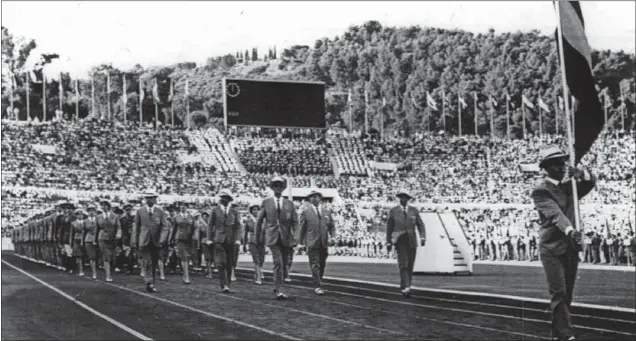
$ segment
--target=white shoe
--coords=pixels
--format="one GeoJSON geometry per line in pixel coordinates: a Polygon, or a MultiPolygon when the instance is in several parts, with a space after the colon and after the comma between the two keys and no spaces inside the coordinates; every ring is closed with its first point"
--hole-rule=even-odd
{"type": "Polygon", "coordinates": [[[227,286],[228,285],[224,286],[222,290],[223,290],[224,293],[229,293],[230,291],[229,287],[227,286]]]}
{"type": "Polygon", "coordinates": [[[255,280],[254,283],[258,285],[261,285],[262,283],[263,282],[259,280],[255,280]]]}
{"type": "Polygon", "coordinates": [[[284,282],[289,283],[291,282],[291,278],[288,277],[284,279],[284,282]]]}
{"type": "Polygon", "coordinates": [[[315,291],[316,294],[321,296],[324,295],[324,291],[320,288],[316,288],[315,291]]]}
{"type": "Polygon", "coordinates": [[[231,277],[231,281],[236,282],[237,280],[237,279],[233,274],[231,277]]]}
{"type": "Polygon", "coordinates": [[[288,296],[280,292],[279,291],[276,295],[276,299],[280,300],[284,300],[288,298],[288,296]]]}

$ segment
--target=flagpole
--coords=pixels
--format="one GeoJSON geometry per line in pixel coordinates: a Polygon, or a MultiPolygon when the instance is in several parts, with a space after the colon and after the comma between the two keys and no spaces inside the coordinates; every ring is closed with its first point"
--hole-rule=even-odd
{"type": "Polygon", "coordinates": [[[112,119],[111,115],[110,100],[110,78],[108,70],[106,74],[107,80],[107,116],[108,120],[110,120],[112,119]]]}
{"type": "Polygon", "coordinates": [[[523,135],[524,140],[526,137],[526,123],[525,106],[525,102],[524,104],[522,100],[522,119],[523,135]]]}
{"type": "Polygon", "coordinates": [[[557,97],[557,103],[555,113],[555,135],[558,135],[559,131],[558,130],[559,125],[558,122],[560,110],[559,103],[560,105],[558,94],[557,97]]]}
{"type": "Polygon", "coordinates": [[[46,77],[44,73],[44,67],[43,70],[43,79],[42,77],[43,83],[43,104],[42,102],[43,110],[43,117],[42,121],[45,122],[46,122],[46,81],[46,77]]]}
{"type": "MultiPolygon", "coordinates": [[[[557,41],[559,49],[559,54],[561,73],[563,92],[563,98],[568,98],[568,89],[565,64],[562,29],[560,14],[560,4],[557,3],[556,7],[557,23],[557,31],[558,29],[557,41]]],[[[570,108],[568,103],[564,103],[564,108],[566,124],[566,131],[568,143],[570,162],[573,167],[576,166],[576,156],[575,154],[573,128],[570,122],[570,108]]],[[[572,195],[574,207],[575,224],[574,229],[578,231],[581,229],[579,211],[578,188],[574,179],[571,180],[572,188],[572,195]]],[[[571,99],[575,99],[573,95],[571,99]]]]}
{"type": "Polygon", "coordinates": [[[442,104],[443,108],[442,113],[443,129],[445,133],[446,129],[446,122],[445,117],[446,112],[445,99],[446,101],[445,93],[446,92],[442,91],[442,104]]]}
{"type": "Polygon", "coordinates": [[[604,126],[606,130],[607,128],[608,115],[607,106],[607,99],[608,95],[607,94],[607,88],[608,90],[607,86],[604,90],[603,102],[604,108],[604,126]]]}
{"type": "Polygon", "coordinates": [[[92,118],[96,118],[95,105],[95,97],[94,78],[94,74],[95,73],[91,74],[91,116],[92,118]]]}
{"type": "Polygon", "coordinates": [[[27,122],[30,117],[30,79],[29,72],[26,72],[26,77],[25,75],[26,81],[26,115],[25,119],[27,122]]]}
{"type": "Polygon", "coordinates": [[[459,93],[458,91],[458,129],[459,137],[463,136],[462,135],[462,131],[461,116],[461,105],[459,93]]]}
{"type": "Polygon", "coordinates": [[[474,126],[475,136],[478,136],[478,128],[477,109],[477,97],[476,92],[473,92],[474,104],[474,126]]]}
{"type": "Polygon", "coordinates": [[[127,121],[127,95],[126,91],[127,91],[126,81],[125,74],[122,74],[122,83],[123,99],[122,97],[123,103],[123,117],[124,125],[126,125],[127,121]]]}
{"type": "MultiPolygon", "coordinates": [[[[11,83],[11,93],[10,102],[11,112],[11,116],[14,114],[14,96],[16,79],[14,74],[12,73],[10,81],[11,83]]],[[[17,114],[15,120],[18,121],[17,114]]],[[[9,121],[11,118],[11,117],[8,117],[9,121]]]]}
{"type": "Polygon", "coordinates": [[[490,107],[491,105],[490,116],[490,131],[491,139],[495,138],[494,137],[494,121],[493,123],[494,117],[494,105],[492,101],[492,97],[491,95],[491,100],[490,107]]]}
{"type": "Polygon", "coordinates": [[[170,96],[171,94],[171,124],[174,128],[174,82],[172,78],[171,81],[171,86],[170,88],[171,92],[170,96]]]}
{"type": "Polygon", "coordinates": [[[383,99],[383,103],[382,107],[380,111],[380,136],[382,142],[384,139],[384,111],[386,104],[384,96],[383,99]]]}
{"type": "Polygon", "coordinates": [[[59,89],[59,110],[62,111],[63,105],[63,89],[62,78],[62,74],[60,71],[59,89]]]}
{"type": "Polygon", "coordinates": [[[543,126],[542,121],[542,107],[543,106],[539,105],[539,112],[540,110],[539,117],[539,137],[543,136],[542,135],[542,130],[543,126]]]}
{"type": "Polygon", "coordinates": [[[509,94],[506,94],[506,106],[507,128],[507,139],[510,140],[510,121],[509,102],[509,94]]]}
{"type": "Polygon", "coordinates": [[[143,84],[141,78],[139,78],[139,126],[142,127],[143,125],[143,118],[142,120],[143,114],[143,96],[144,98],[143,89],[143,84]]]}
{"type": "Polygon", "coordinates": [[[186,79],[186,89],[185,93],[186,99],[185,97],[186,103],[186,114],[187,126],[190,130],[191,128],[190,112],[189,101],[189,81],[187,77],[186,79]]]}
{"type": "Polygon", "coordinates": [[[353,126],[352,113],[351,92],[352,92],[350,88],[349,90],[348,97],[348,101],[349,127],[349,131],[352,132],[353,132],[353,126]]]}
{"type": "Polygon", "coordinates": [[[79,120],[79,80],[77,77],[75,80],[75,111],[76,115],[75,116],[75,120],[79,120]]]}
{"type": "Polygon", "coordinates": [[[367,135],[369,131],[368,114],[368,94],[366,88],[365,89],[365,132],[367,135]]]}

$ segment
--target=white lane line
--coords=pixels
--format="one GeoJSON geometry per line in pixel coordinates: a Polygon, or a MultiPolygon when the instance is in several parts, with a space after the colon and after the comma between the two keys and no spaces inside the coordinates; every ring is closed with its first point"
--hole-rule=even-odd
{"type": "Polygon", "coordinates": [[[11,264],[4,260],[1,262],[10,267],[28,277],[59,294],[60,295],[78,305],[93,314],[103,319],[121,329],[142,340],[154,340],[151,338],[146,336],[123,324],[99,312],[87,305],[73,297],[65,293],[59,289],[49,284],[29,273],[11,264]]]}
{"type": "Polygon", "coordinates": [[[217,319],[260,331],[276,337],[285,339],[290,340],[303,340],[303,339],[294,337],[284,333],[280,333],[254,325],[230,318],[215,314],[192,307],[176,302],[146,293],[137,291],[129,288],[114,284],[105,282],[99,282],[125,291],[126,291],[138,294],[139,295],[153,299],[169,304],[195,312],[217,319]]]}
{"type": "MultiPolygon", "coordinates": [[[[546,299],[542,299],[510,295],[499,294],[479,292],[465,291],[424,287],[412,286],[411,289],[449,294],[464,295],[468,296],[485,297],[497,298],[538,303],[542,303],[549,305],[550,301],[546,299]]],[[[584,303],[574,302],[571,306],[576,307],[587,308],[627,313],[636,314],[636,309],[613,306],[584,303]]],[[[329,279],[356,284],[368,284],[399,289],[399,285],[387,283],[344,278],[332,277],[325,276],[324,279],[329,280],[329,279]]],[[[293,273],[294,276],[309,278],[311,278],[311,275],[300,273],[293,273]]],[[[239,269],[247,271],[253,271],[253,269],[236,267],[239,269]]],[[[271,270],[266,270],[263,272],[271,273],[271,270]]]]}
{"type": "Polygon", "coordinates": [[[204,293],[214,294],[219,297],[227,298],[247,302],[253,304],[259,304],[265,306],[281,309],[306,315],[311,316],[317,317],[341,323],[352,325],[391,334],[408,336],[409,334],[382,328],[380,328],[365,324],[333,317],[307,311],[276,305],[255,301],[250,300],[238,297],[226,295],[222,295],[218,293],[210,291],[192,288],[189,287],[188,290],[204,293]]]}
{"type": "MultiPolygon", "coordinates": [[[[552,322],[548,321],[523,317],[519,317],[469,310],[454,308],[442,307],[433,305],[429,305],[406,302],[372,297],[364,295],[352,294],[339,291],[332,291],[331,292],[342,295],[370,299],[378,301],[394,303],[411,306],[459,312],[489,316],[533,322],[537,322],[549,324],[552,322]]],[[[630,333],[607,329],[575,325],[574,327],[582,329],[606,333],[612,333],[616,334],[634,336],[634,333],[630,333]]],[[[352,286],[328,283],[324,283],[327,285],[338,287],[361,290],[361,288],[352,286]]],[[[362,290],[381,293],[389,293],[391,292],[366,288],[362,288],[362,290]]],[[[459,303],[469,303],[464,301],[456,301],[459,303]]],[[[330,279],[334,279],[338,280],[340,279],[331,277],[330,279]]],[[[263,271],[267,273],[271,273],[271,271],[263,271]]]]}
{"type": "MultiPolygon", "coordinates": [[[[418,316],[409,316],[416,319],[426,321],[464,327],[468,327],[472,329],[477,329],[496,332],[521,336],[531,338],[550,340],[550,338],[541,336],[518,332],[502,330],[494,328],[480,326],[472,324],[448,321],[429,318],[418,316]]],[[[404,315],[390,311],[384,310],[380,310],[342,302],[328,299],[320,299],[329,302],[339,305],[347,306],[360,309],[388,314],[402,317],[404,315]]],[[[296,297],[301,297],[303,298],[316,300],[316,298],[302,295],[296,295],[296,297]]],[[[302,289],[307,289],[306,287],[291,285],[287,286],[302,289]]]]}

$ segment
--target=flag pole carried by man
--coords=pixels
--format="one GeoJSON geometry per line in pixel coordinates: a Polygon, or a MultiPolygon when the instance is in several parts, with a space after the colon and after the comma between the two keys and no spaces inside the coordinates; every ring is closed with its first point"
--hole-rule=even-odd
{"type": "Polygon", "coordinates": [[[575,1],[560,1],[555,3],[557,22],[556,37],[560,63],[563,88],[563,99],[569,99],[569,90],[578,103],[575,115],[576,128],[572,124],[572,119],[569,102],[564,100],[565,122],[569,154],[564,153],[557,147],[548,147],[542,153],[539,166],[546,171],[547,177],[532,193],[532,198],[539,213],[542,228],[539,249],[551,296],[552,326],[552,337],[556,340],[575,340],[570,310],[581,248],[581,225],[579,213],[579,201],[594,188],[595,179],[588,171],[574,168],[590,148],[603,128],[604,118],[592,79],[591,49],[587,41],[582,13],[579,3],[575,1]],[[565,164],[569,158],[570,165],[565,164]]]}

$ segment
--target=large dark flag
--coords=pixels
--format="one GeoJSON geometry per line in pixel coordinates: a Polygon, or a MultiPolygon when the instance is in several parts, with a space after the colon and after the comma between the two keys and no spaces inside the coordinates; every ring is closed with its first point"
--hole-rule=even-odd
{"type": "MultiPolygon", "coordinates": [[[[577,164],[589,150],[603,128],[604,124],[604,114],[595,88],[592,73],[591,50],[586,36],[583,15],[578,1],[557,1],[555,5],[559,7],[559,18],[562,30],[564,62],[567,80],[567,85],[572,95],[577,101],[573,119],[575,123],[574,129],[575,135],[574,145],[577,164]]],[[[558,29],[555,34],[558,40],[558,29]]]]}

